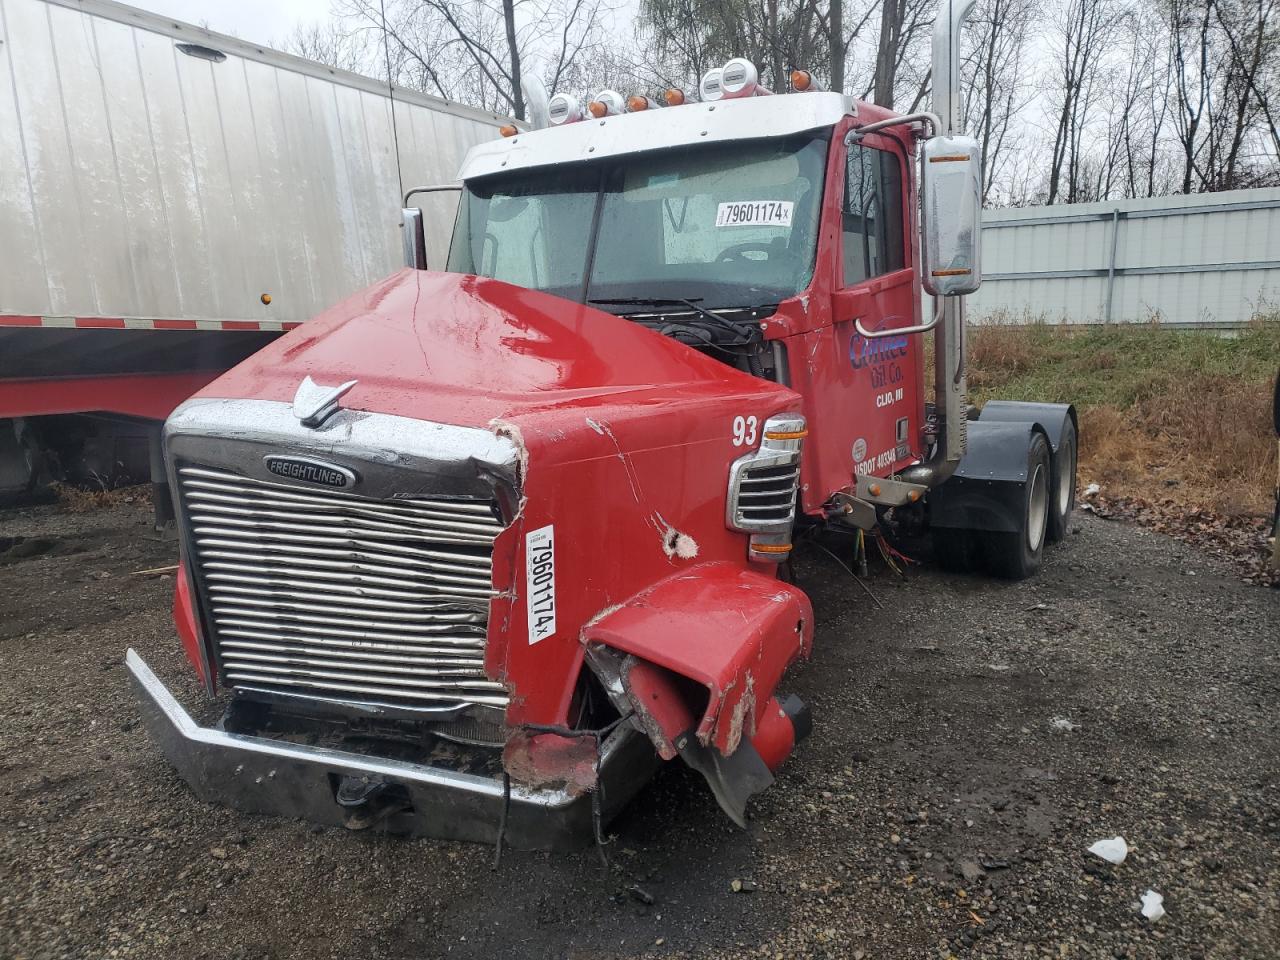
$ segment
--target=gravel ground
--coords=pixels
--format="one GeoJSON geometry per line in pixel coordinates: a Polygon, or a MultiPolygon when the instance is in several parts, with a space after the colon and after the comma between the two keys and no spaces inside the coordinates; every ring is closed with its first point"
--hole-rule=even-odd
{"type": "Polygon", "coordinates": [[[171,577],[131,575],[173,561],[174,547],[151,532],[143,503],[82,515],[45,507],[0,512],[0,864],[0,958],[654,957],[1280,957],[1280,765],[1278,761],[1280,592],[1238,582],[1229,568],[1157,533],[1085,516],[1034,581],[1014,586],[916,569],[908,585],[874,571],[869,586],[885,607],[878,610],[830,557],[815,551],[798,559],[798,577],[815,601],[819,626],[814,660],[793,671],[788,685],[812,704],[817,726],[739,832],[719,813],[700,779],[675,764],[611,827],[613,869],[606,875],[593,852],[553,856],[509,852],[495,874],[489,848],[314,829],[300,822],[243,816],[197,802],[164,764],[139,725],[121,658],[135,645],[190,706],[200,699],[169,624],[171,577]],[[1118,834],[1133,848],[1126,862],[1113,868],[1084,852],[1093,841],[1118,834]],[[1168,916],[1154,925],[1141,918],[1136,901],[1149,887],[1163,893],[1168,916]]]}

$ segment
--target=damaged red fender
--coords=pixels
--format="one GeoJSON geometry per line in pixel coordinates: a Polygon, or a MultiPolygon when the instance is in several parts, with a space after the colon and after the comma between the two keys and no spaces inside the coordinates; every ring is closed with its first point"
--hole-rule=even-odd
{"type": "Polygon", "coordinates": [[[526,785],[538,787],[558,787],[575,796],[594,790],[597,786],[598,770],[598,753],[596,741],[590,737],[565,737],[555,733],[537,733],[526,731],[515,731],[506,742],[503,753],[503,767],[513,780],[526,785]]]}
{"type": "Polygon", "coordinates": [[[194,610],[185,561],[180,561],[176,576],[176,581],[173,610],[174,621],[186,655],[206,689],[212,691],[212,679],[208,674],[205,662],[197,617],[194,610]]]}
{"type": "Polygon", "coordinates": [[[601,644],[642,662],[630,666],[624,681],[659,752],[668,759],[674,755],[674,741],[697,721],[696,736],[701,745],[716,748],[723,757],[735,753],[743,737],[752,738],[769,708],[778,709],[772,693],[788,665],[811,650],[812,612],[808,598],[797,588],[745,566],[728,562],[709,562],[669,577],[584,628],[583,639],[587,645],[601,644]],[[673,678],[664,678],[651,664],[698,683],[709,693],[700,719],[688,697],[682,696],[673,678]]]}

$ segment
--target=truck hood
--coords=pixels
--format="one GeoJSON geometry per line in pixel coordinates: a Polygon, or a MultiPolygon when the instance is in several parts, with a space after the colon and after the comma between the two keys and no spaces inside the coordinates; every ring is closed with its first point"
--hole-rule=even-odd
{"type": "Polygon", "coordinates": [[[700,397],[792,395],[790,391],[742,373],[640,325],[581,304],[483,277],[405,269],[330,309],[271,344],[209,385],[198,396],[210,398],[252,398],[290,402],[305,376],[325,386],[358,380],[342,401],[342,407],[465,426],[487,427],[569,407],[590,409],[623,405],[696,401],[700,397]]]}

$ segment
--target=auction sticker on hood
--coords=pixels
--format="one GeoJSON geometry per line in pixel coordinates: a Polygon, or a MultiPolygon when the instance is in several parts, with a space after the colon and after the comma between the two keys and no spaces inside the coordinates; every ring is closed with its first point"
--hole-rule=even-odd
{"type": "Polygon", "coordinates": [[[791,227],[792,223],[794,203],[790,201],[741,201],[720,203],[717,208],[716,227],[756,226],[791,227]]]}
{"type": "Polygon", "coordinates": [[[532,645],[553,635],[556,630],[556,610],[554,544],[554,525],[548,525],[526,534],[526,589],[529,645],[532,645]]]}

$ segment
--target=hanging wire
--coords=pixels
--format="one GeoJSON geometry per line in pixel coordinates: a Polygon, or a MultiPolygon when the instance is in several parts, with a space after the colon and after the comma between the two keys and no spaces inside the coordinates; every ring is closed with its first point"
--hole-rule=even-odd
{"type": "MultiPolygon", "coordinates": [[[[550,734],[569,739],[593,739],[596,757],[595,768],[598,777],[603,761],[603,743],[614,730],[633,717],[633,711],[629,711],[602,727],[593,729],[577,729],[555,724],[522,724],[520,729],[529,734],[550,734]]],[[[610,868],[610,861],[606,850],[607,842],[603,832],[603,781],[598,780],[595,787],[591,792],[592,824],[597,851],[606,876],[610,868]]],[[[492,869],[496,870],[500,867],[511,801],[511,783],[509,775],[504,770],[503,781],[503,805],[500,817],[492,869]]]]}
{"type": "Polygon", "coordinates": [[[804,542],[817,548],[827,554],[840,564],[867,594],[879,609],[884,609],[884,605],[859,576],[838,556],[815,539],[810,537],[805,539],[804,542]]]}
{"type": "Polygon", "coordinates": [[[385,0],[379,0],[380,4],[381,22],[388,90],[391,113],[391,123],[395,153],[396,169],[399,192],[398,196],[403,198],[405,194],[405,188],[401,165],[401,157],[396,116],[396,104],[392,80],[388,33],[385,8],[385,0]]]}

